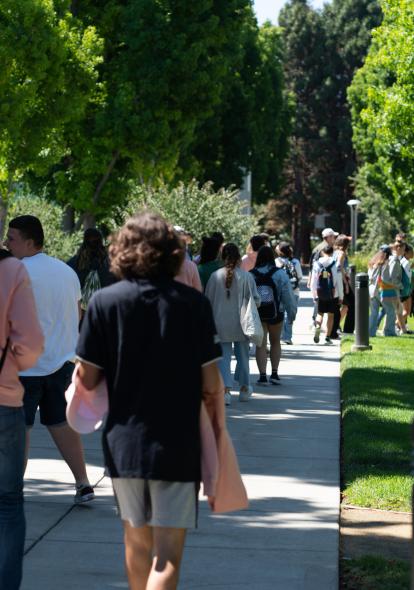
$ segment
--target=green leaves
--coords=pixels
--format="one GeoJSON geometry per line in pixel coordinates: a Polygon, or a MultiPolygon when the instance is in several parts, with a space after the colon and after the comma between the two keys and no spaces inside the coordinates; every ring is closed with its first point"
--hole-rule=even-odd
{"type": "MultiPolygon", "coordinates": [[[[349,91],[352,110],[355,146],[364,164],[360,174],[369,179],[368,186],[376,190],[380,198],[384,199],[386,203],[385,207],[403,224],[412,220],[412,208],[414,204],[414,73],[414,15],[411,2],[407,0],[390,0],[381,2],[384,13],[384,23],[375,31],[371,48],[365,64],[357,74],[349,91]]],[[[361,196],[365,196],[362,189],[361,196]]]]}

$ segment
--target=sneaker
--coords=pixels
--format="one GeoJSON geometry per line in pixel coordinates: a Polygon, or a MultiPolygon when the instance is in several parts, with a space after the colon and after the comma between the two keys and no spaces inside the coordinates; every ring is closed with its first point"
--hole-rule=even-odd
{"type": "Polygon", "coordinates": [[[314,339],[314,343],[319,343],[320,337],[321,327],[318,325],[315,326],[314,339]]]}
{"type": "Polygon", "coordinates": [[[232,399],[231,394],[229,391],[226,391],[224,395],[225,406],[230,406],[231,404],[232,399]]]}
{"type": "Polygon", "coordinates": [[[267,376],[264,373],[262,376],[261,374],[258,380],[257,379],[257,384],[263,386],[268,384],[267,376]]]}
{"type": "Polygon", "coordinates": [[[293,344],[292,340],[285,340],[284,343],[288,345],[293,345],[293,344]]]}
{"type": "Polygon", "coordinates": [[[250,398],[252,393],[252,388],[250,387],[246,387],[248,388],[241,388],[239,395],[239,402],[245,402],[249,401],[250,398]]]}
{"type": "Polygon", "coordinates": [[[91,501],[95,499],[95,494],[93,488],[89,485],[83,485],[79,487],[76,487],[76,493],[74,497],[74,503],[76,504],[80,504],[85,503],[91,501]]]}
{"type": "Polygon", "coordinates": [[[330,337],[326,337],[325,340],[325,344],[328,345],[332,345],[333,343],[330,337]]]}
{"type": "Polygon", "coordinates": [[[280,378],[277,372],[272,372],[272,374],[270,378],[270,383],[272,383],[274,385],[278,385],[280,380],[280,378]]]}

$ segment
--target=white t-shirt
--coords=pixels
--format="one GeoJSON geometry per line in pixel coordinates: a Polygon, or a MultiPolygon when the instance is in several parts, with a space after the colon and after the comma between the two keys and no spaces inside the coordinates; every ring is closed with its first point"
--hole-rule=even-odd
{"type": "Polygon", "coordinates": [[[45,349],[35,366],[21,374],[21,376],[44,376],[52,374],[62,367],[64,363],[75,358],[75,352],[78,336],[79,315],[78,303],[81,298],[81,292],[79,280],[75,272],[63,262],[44,253],[40,253],[33,256],[22,259],[30,277],[36,304],[38,317],[45,339],[45,349]]]}

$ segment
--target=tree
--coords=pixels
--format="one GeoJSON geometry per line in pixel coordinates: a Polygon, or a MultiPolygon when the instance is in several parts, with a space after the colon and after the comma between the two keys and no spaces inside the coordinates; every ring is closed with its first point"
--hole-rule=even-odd
{"type": "Polygon", "coordinates": [[[301,253],[304,258],[308,258],[310,251],[310,216],[320,203],[321,190],[326,172],[326,163],[327,153],[324,126],[324,118],[326,111],[324,85],[326,77],[326,41],[324,29],[320,14],[309,7],[307,0],[291,0],[280,13],[279,22],[283,30],[285,58],[285,77],[288,89],[294,95],[295,107],[293,129],[290,141],[290,149],[285,168],[285,185],[278,213],[292,220],[292,237],[297,253],[301,253]]]}
{"type": "Polygon", "coordinates": [[[124,0],[85,0],[72,5],[77,17],[86,26],[95,26],[104,40],[104,60],[100,68],[98,96],[90,102],[84,118],[79,124],[66,129],[67,152],[58,167],[50,169],[48,183],[50,194],[62,202],[69,202],[79,211],[100,217],[127,198],[131,183],[137,180],[154,182],[161,175],[168,179],[172,178],[181,152],[193,142],[197,126],[212,113],[214,106],[220,101],[229,63],[229,48],[235,41],[244,6],[250,4],[249,0],[199,0],[195,2],[184,2],[180,0],[124,0]]]}
{"type": "Polygon", "coordinates": [[[0,214],[0,236],[2,232],[9,197],[15,185],[29,168],[43,170],[61,159],[65,150],[63,134],[65,126],[73,124],[82,117],[88,101],[95,91],[96,67],[100,60],[99,54],[101,47],[99,39],[93,27],[84,27],[68,12],[69,2],[62,0],[56,6],[48,0],[0,0],[0,19],[1,25],[0,48],[0,214]]]}
{"type": "MultiPolygon", "coordinates": [[[[414,184],[414,71],[412,66],[414,51],[414,16],[411,2],[407,0],[383,0],[381,4],[384,14],[383,24],[374,32],[373,42],[364,66],[358,71],[349,92],[352,111],[355,147],[361,160],[361,166],[358,173],[359,195],[365,202],[373,190],[383,201],[383,210],[404,225],[413,227],[414,184]]],[[[375,222],[379,228],[382,222],[379,215],[375,222]]]]}
{"type": "Polygon", "coordinates": [[[282,45],[280,29],[267,23],[260,30],[250,6],[245,9],[245,17],[237,36],[238,42],[233,45],[233,65],[229,73],[222,100],[216,107],[212,116],[202,123],[197,131],[197,140],[195,145],[190,146],[188,154],[184,154],[181,164],[182,170],[194,171],[202,181],[212,181],[218,187],[233,185],[240,188],[247,170],[253,174],[253,197],[256,202],[264,201],[278,192],[281,182],[281,170],[286,153],[290,119],[288,104],[284,91],[282,56],[282,45]],[[192,167],[187,164],[187,159],[194,162],[192,167]]]}

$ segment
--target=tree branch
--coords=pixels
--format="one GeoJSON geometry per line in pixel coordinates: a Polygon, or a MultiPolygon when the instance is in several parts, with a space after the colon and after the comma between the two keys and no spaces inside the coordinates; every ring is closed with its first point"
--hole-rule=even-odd
{"type": "Polygon", "coordinates": [[[93,202],[95,206],[98,201],[100,195],[106,183],[107,182],[112,171],[120,154],[119,149],[113,153],[112,159],[105,173],[102,177],[96,189],[93,198],[93,202]]]}

